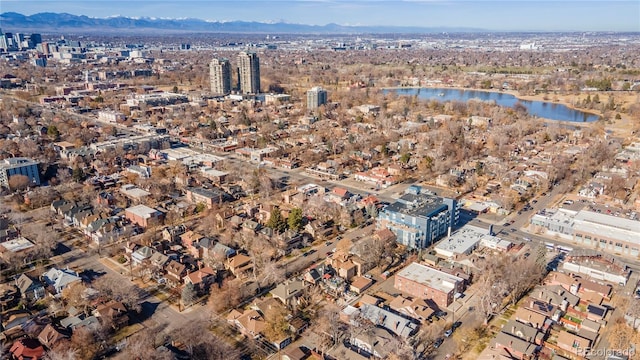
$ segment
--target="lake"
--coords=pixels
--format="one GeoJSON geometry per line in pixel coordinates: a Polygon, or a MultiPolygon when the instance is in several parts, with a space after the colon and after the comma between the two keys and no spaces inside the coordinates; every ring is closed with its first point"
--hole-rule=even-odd
{"type": "Polygon", "coordinates": [[[397,89],[386,89],[385,92],[396,91],[398,95],[405,95],[412,96],[417,95],[419,99],[432,100],[436,100],[441,102],[452,101],[458,101],[467,102],[468,100],[475,99],[483,101],[495,101],[496,105],[507,107],[512,107],[519,102],[525,107],[530,115],[553,120],[577,122],[591,122],[599,120],[599,116],[594,114],[584,112],[572,109],[562,104],[542,101],[531,101],[518,99],[514,95],[498,92],[494,92],[475,90],[470,90],[439,88],[399,88],[397,89]]]}

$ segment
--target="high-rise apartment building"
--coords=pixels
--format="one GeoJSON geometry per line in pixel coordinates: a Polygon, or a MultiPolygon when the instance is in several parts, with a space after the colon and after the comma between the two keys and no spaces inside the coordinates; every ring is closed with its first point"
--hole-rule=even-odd
{"type": "Polygon", "coordinates": [[[314,87],[307,91],[307,108],[310,110],[314,110],[327,102],[327,94],[326,90],[325,90],[320,87],[314,87]]]}
{"type": "Polygon", "coordinates": [[[252,52],[241,52],[238,56],[238,67],[239,87],[241,94],[256,94],[260,92],[260,76],[259,59],[256,53],[252,52]]]}
{"type": "Polygon", "coordinates": [[[212,93],[220,95],[228,95],[231,91],[231,66],[229,60],[225,59],[213,59],[210,64],[210,84],[212,93]]]}

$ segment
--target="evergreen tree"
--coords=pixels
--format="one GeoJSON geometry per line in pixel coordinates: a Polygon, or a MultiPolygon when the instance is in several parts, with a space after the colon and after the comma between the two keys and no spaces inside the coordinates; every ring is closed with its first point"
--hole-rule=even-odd
{"type": "Polygon", "coordinates": [[[50,125],[47,129],[47,135],[54,139],[57,139],[60,134],[59,131],[55,125],[50,125]]]}
{"type": "Polygon", "coordinates": [[[547,255],[547,250],[545,245],[543,244],[537,244],[534,248],[536,258],[535,262],[541,269],[546,270],[547,264],[548,264],[547,255]]]}
{"type": "Polygon", "coordinates": [[[289,229],[295,230],[296,231],[300,229],[302,225],[303,215],[302,209],[296,207],[296,208],[292,209],[287,220],[289,229]]]}
{"type": "Polygon", "coordinates": [[[74,181],[78,182],[82,182],[85,178],[85,174],[82,168],[78,167],[77,167],[73,169],[72,178],[73,176],[74,181]]]}
{"type": "Polygon", "coordinates": [[[266,226],[273,229],[278,232],[283,232],[286,228],[287,225],[281,214],[279,207],[275,206],[271,212],[271,214],[269,220],[267,221],[266,226]]]}
{"type": "Polygon", "coordinates": [[[190,305],[195,301],[197,296],[195,288],[193,284],[191,283],[187,283],[183,288],[181,295],[181,299],[184,305],[186,306],[190,305]]]}

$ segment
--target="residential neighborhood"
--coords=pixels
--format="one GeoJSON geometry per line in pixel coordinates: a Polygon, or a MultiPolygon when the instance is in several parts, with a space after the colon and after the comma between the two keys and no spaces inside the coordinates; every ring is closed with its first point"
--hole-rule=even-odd
{"type": "MultiPolygon", "coordinates": [[[[638,359],[640,339],[640,167],[638,54],[640,39],[637,33],[472,33],[321,35],[317,34],[209,33],[134,34],[57,32],[43,25],[41,33],[23,33],[2,24],[0,46],[0,358],[21,360],[130,359],[402,359],[545,359],[638,359]]],[[[5,12],[0,19],[10,25],[20,21],[5,12]]]]}

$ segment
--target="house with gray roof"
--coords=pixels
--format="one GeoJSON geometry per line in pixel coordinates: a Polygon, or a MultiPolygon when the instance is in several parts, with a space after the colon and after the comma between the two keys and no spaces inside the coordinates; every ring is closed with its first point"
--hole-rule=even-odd
{"type": "Polygon", "coordinates": [[[528,342],[533,343],[538,345],[542,345],[544,337],[544,333],[541,332],[536,328],[526,324],[521,323],[511,318],[503,327],[501,331],[517,337],[528,342]]]}
{"type": "Polygon", "coordinates": [[[534,298],[553,305],[560,307],[565,312],[568,306],[575,306],[580,302],[580,297],[573,294],[566,290],[560,285],[548,285],[544,286],[536,286],[530,294],[530,296],[534,298]]]}
{"type": "Polygon", "coordinates": [[[289,306],[293,305],[297,298],[301,296],[304,289],[306,287],[304,282],[300,280],[289,280],[279,284],[270,292],[272,296],[276,299],[280,300],[284,305],[289,306]]]}
{"type": "Polygon", "coordinates": [[[414,335],[418,330],[418,324],[414,321],[374,305],[364,304],[360,309],[360,316],[376,325],[386,329],[392,333],[405,339],[406,339],[414,335]]]}
{"type": "Polygon", "coordinates": [[[216,242],[209,254],[211,256],[218,256],[225,259],[232,257],[236,254],[236,250],[219,242],[216,242]]]}
{"type": "Polygon", "coordinates": [[[49,270],[43,274],[43,280],[51,289],[54,294],[58,295],[66,288],[70,285],[74,283],[79,282],[83,279],[75,272],[68,269],[58,269],[54,267],[49,270]]]}
{"type": "Polygon", "coordinates": [[[100,324],[98,318],[94,316],[87,316],[83,313],[75,316],[70,316],[61,320],[60,325],[64,328],[70,329],[74,329],[86,326],[90,328],[97,328],[100,324]]]}
{"type": "Polygon", "coordinates": [[[131,260],[133,261],[133,265],[138,266],[144,262],[146,260],[150,259],[156,251],[147,246],[145,246],[140,248],[133,252],[131,256],[131,260]]]}
{"type": "Polygon", "coordinates": [[[500,332],[492,341],[493,347],[504,351],[513,359],[533,359],[538,349],[537,345],[504,332],[500,332]]]}
{"type": "Polygon", "coordinates": [[[36,279],[34,279],[23,273],[16,281],[16,285],[19,289],[22,297],[27,299],[31,301],[37,300],[45,296],[45,288],[41,282],[36,279]]]}

